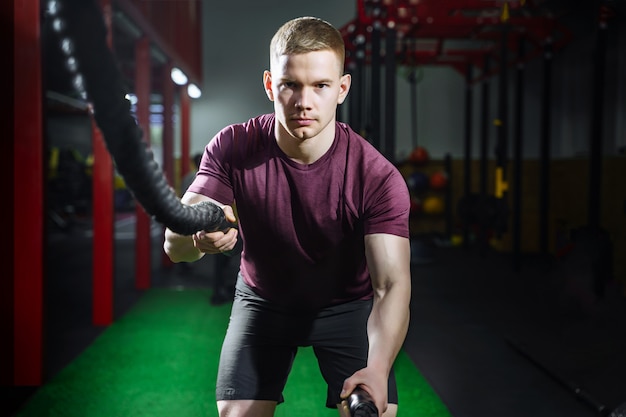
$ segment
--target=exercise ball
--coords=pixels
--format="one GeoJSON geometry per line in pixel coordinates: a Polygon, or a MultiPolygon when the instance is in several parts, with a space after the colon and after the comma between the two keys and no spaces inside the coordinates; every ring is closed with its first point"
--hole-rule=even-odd
{"type": "Polygon", "coordinates": [[[442,198],[437,196],[428,196],[423,200],[422,205],[422,211],[427,214],[439,214],[443,213],[445,206],[444,202],[442,198]]]}
{"type": "Polygon", "coordinates": [[[415,171],[410,174],[406,180],[409,190],[416,194],[421,193],[427,189],[429,185],[429,179],[428,175],[419,171],[415,171]]]}
{"type": "Polygon", "coordinates": [[[461,246],[463,242],[463,236],[459,234],[453,234],[450,238],[450,244],[455,247],[461,246]]]}
{"type": "Polygon", "coordinates": [[[430,175],[430,187],[434,190],[440,190],[445,189],[448,183],[448,174],[442,171],[436,171],[430,175]]]}
{"type": "Polygon", "coordinates": [[[413,150],[409,156],[409,160],[417,164],[422,165],[426,163],[429,159],[429,155],[427,151],[424,147],[419,146],[414,149],[413,150]]]}

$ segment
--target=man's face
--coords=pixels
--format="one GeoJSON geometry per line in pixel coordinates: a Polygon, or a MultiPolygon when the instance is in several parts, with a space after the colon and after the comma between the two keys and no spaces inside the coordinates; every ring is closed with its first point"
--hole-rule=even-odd
{"type": "Polygon", "coordinates": [[[325,132],[331,122],[335,121],[337,105],[344,101],[350,87],[350,75],[341,75],[341,67],[339,59],[335,53],[329,50],[323,50],[303,54],[283,55],[271,63],[271,71],[264,72],[264,85],[269,98],[273,102],[277,120],[284,131],[294,138],[304,140],[317,137],[321,132],[325,132]]]}

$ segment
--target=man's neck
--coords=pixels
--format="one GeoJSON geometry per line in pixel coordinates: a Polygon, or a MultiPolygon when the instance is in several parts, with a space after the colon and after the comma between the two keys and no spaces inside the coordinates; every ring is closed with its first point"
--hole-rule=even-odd
{"type": "Polygon", "coordinates": [[[301,139],[293,137],[278,124],[275,132],[277,143],[280,148],[289,158],[298,163],[306,165],[312,164],[323,156],[331,148],[335,135],[335,123],[331,122],[327,128],[314,137],[305,139],[301,139]]]}

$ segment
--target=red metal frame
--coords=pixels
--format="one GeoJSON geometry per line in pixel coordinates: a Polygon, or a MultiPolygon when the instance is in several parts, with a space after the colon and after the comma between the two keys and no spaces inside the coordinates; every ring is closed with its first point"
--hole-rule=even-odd
{"type": "MultiPolygon", "coordinates": [[[[14,250],[11,248],[0,252],[0,261],[5,268],[4,272],[5,278],[0,281],[0,341],[0,386],[12,386],[14,377],[13,373],[14,309],[14,250]]],[[[11,56],[15,47],[14,42],[14,4],[10,1],[5,1],[0,8],[0,19],[6,23],[5,30],[8,35],[0,39],[1,44],[7,55],[11,56]]],[[[8,187],[5,192],[9,195],[14,195],[14,188],[14,161],[10,156],[0,165],[0,177],[9,179],[6,183],[8,187]]],[[[5,143],[5,153],[11,156],[14,155],[15,127],[12,123],[14,106],[9,105],[5,110],[3,118],[9,128],[8,135],[13,136],[12,141],[5,143]]],[[[16,229],[14,225],[14,205],[9,205],[9,213],[5,213],[2,219],[2,228],[12,240],[16,229]]],[[[9,92],[5,98],[7,102],[14,104],[15,93],[9,92]]],[[[8,65],[10,76],[9,80],[13,80],[15,67],[8,65]]]]}
{"type": "MultiPolygon", "coordinates": [[[[92,171],[92,187],[93,251],[92,280],[93,284],[92,303],[92,321],[94,325],[106,326],[113,322],[114,290],[114,223],[113,162],[101,132],[92,118],[92,144],[94,160],[92,171]]],[[[112,48],[111,13],[111,0],[99,0],[103,10],[105,23],[108,29],[107,44],[112,48]]]]}
{"type": "Polygon", "coordinates": [[[13,266],[14,343],[13,352],[13,383],[19,386],[39,386],[42,382],[43,346],[43,249],[44,243],[43,176],[43,133],[41,48],[40,25],[40,0],[14,0],[14,92],[14,172],[13,217],[15,230],[12,244],[14,253],[13,266]]]}
{"type": "Polygon", "coordinates": [[[92,118],[92,143],[94,159],[92,175],[92,183],[93,191],[92,195],[93,241],[93,253],[92,280],[93,284],[92,303],[92,320],[94,325],[106,326],[112,323],[113,319],[114,287],[114,238],[113,170],[113,164],[101,132],[92,118]]]}
{"type": "Polygon", "coordinates": [[[170,186],[174,187],[174,168],[173,155],[174,139],[173,112],[174,104],[175,86],[171,79],[171,70],[173,66],[171,62],[163,66],[162,78],[163,116],[163,128],[162,132],[163,152],[163,170],[166,178],[170,186]]]}
{"type": "Polygon", "coordinates": [[[202,4],[201,0],[149,2],[144,0],[114,0],[115,5],[128,15],[147,37],[186,74],[191,81],[199,85],[202,83],[202,68],[201,8],[202,4]]]}
{"type": "MultiPolygon", "coordinates": [[[[162,132],[163,154],[163,170],[168,183],[171,187],[175,186],[174,164],[173,153],[174,140],[173,119],[174,93],[175,91],[174,84],[171,79],[171,73],[172,65],[171,62],[163,66],[163,71],[161,75],[162,79],[163,111],[163,128],[162,132]]],[[[169,267],[173,264],[165,252],[161,250],[161,263],[163,267],[169,267]]]]}
{"type": "Polygon", "coordinates": [[[180,158],[181,164],[180,177],[182,178],[189,172],[190,166],[190,98],[187,92],[186,88],[180,88],[180,112],[181,134],[181,154],[180,158]]]}
{"type": "MultiPolygon", "coordinates": [[[[137,102],[136,111],[138,123],[143,130],[144,134],[143,138],[149,145],[150,141],[150,123],[149,116],[151,76],[150,59],[150,39],[144,36],[136,42],[135,63],[135,93],[137,97],[137,102]]],[[[151,264],[151,231],[150,218],[141,205],[137,203],[136,214],[135,255],[135,283],[137,289],[146,289],[150,287],[151,264]]]]}
{"type": "MultiPolygon", "coordinates": [[[[530,44],[523,61],[532,60],[543,53],[543,45],[550,41],[555,51],[570,43],[571,32],[554,17],[543,14],[532,1],[464,0],[385,0],[381,2],[369,0],[357,0],[357,17],[340,29],[346,42],[348,65],[354,58],[356,50],[355,37],[360,36],[368,45],[373,28],[377,24],[383,32],[388,27],[396,29],[399,34],[395,53],[400,65],[448,65],[465,75],[467,65],[482,66],[485,56],[493,56],[495,64],[490,73],[478,73],[476,81],[498,73],[503,30],[507,31],[506,41],[510,50],[517,51],[517,45],[523,40],[530,44]],[[478,47],[458,48],[446,48],[445,43],[450,40],[463,41],[477,41],[478,47]],[[422,41],[414,50],[407,50],[407,41],[416,39],[422,41]]],[[[521,61],[513,52],[507,65],[515,65],[521,61]]],[[[370,52],[366,46],[367,62],[371,61],[370,52]]]]}

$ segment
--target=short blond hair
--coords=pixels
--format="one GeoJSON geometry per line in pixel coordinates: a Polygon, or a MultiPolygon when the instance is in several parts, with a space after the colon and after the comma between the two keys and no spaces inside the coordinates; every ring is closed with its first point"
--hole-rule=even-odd
{"type": "Polygon", "coordinates": [[[270,44],[270,63],[275,62],[280,56],[305,53],[324,50],[329,50],[335,53],[339,59],[340,67],[340,72],[343,73],[345,56],[345,47],[342,35],[336,28],[329,23],[319,18],[313,17],[299,17],[289,21],[279,28],[273,37],[270,44]]]}

